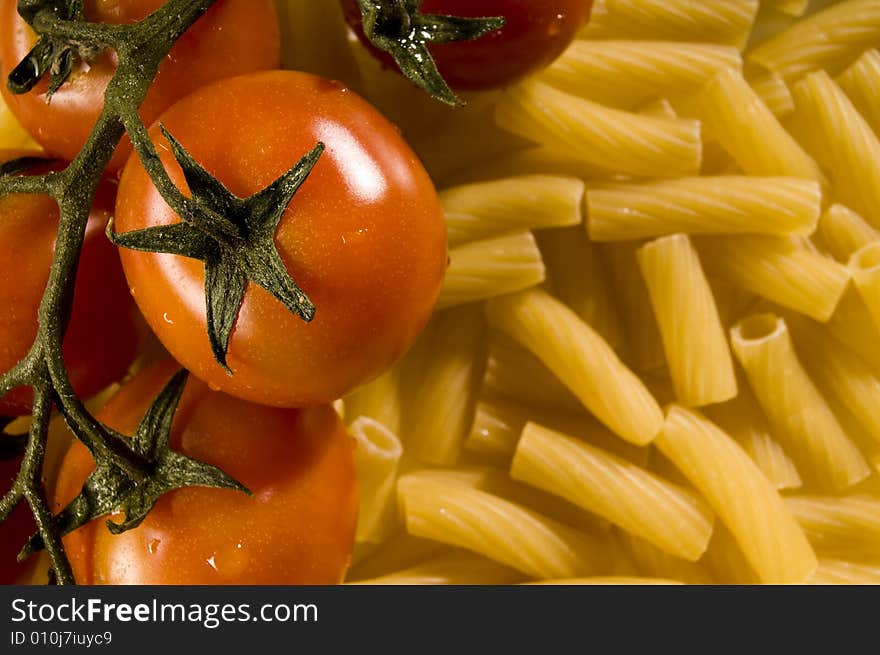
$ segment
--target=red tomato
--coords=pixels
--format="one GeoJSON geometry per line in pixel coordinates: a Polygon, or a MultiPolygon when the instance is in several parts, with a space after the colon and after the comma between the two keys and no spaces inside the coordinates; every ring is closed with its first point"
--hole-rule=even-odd
{"type": "MultiPolygon", "coordinates": [[[[322,140],[327,148],[283,215],[275,237],[278,250],[291,275],[318,308],[314,320],[307,324],[258,286],[249,284],[230,342],[227,361],[235,376],[230,377],[214,360],[207,337],[203,262],[178,256],[122,250],[122,261],[133,295],[157,336],[180,363],[214,388],[259,403],[288,407],[330,402],[382,373],[408,349],[426,322],[438,296],[447,262],[445,219],[432,181],[396,129],[366,102],[342,86],[304,73],[276,71],[229,79],[201,89],[172,107],[160,120],[193,156],[239,197],[248,197],[269,185],[322,140]]],[[[133,157],[123,172],[117,201],[116,230],[121,233],[180,221],[160,196],[139,161],[133,157]]],[[[179,188],[186,189],[185,180],[164,138],[155,127],[151,133],[166,168],[179,188]]]]}
{"type": "MultiPolygon", "coordinates": [[[[75,288],[73,312],[63,346],[63,352],[74,389],[83,397],[93,394],[124,375],[135,355],[138,339],[135,309],[131,300],[116,249],[106,238],[104,231],[114,205],[114,188],[108,183],[101,183],[87,228],[75,288]]],[[[47,196],[27,195],[11,195],[0,198],[0,293],[0,371],[9,370],[28,353],[37,332],[37,311],[50,274],[59,214],[57,203],[47,196]]],[[[31,410],[32,394],[30,388],[19,388],[0,398],[0,415],[11,416],[28,414],[31,410]]],[[[0,161],[7,161],[23,153],[0,152],[0,161]]]]}
{"type": "MultiPolygon", "coordinates": [[[[28,539],[37,529],[28,505],[23,499],[6,521],[0,524],[0,584],[5,585],[19,583],[33,561],[17,562],[17,555],[28,539]]],[[[0,494],[6,493],[16,478],[22,461],[21,457],[10,460],[0,461],[0,494]]]]}
{"type": "MultiPolygon", "coordinates": [[[[350,561],[357,515],[357,491],[353,441],[330,405],[304,409],[270,408],[227,397],[193,378],[187,384],[176,415],[170,443],[174,450],[221,468],[254,492],[251,498],[237,491],[201,488],[178,489],[163,496],[139,527],[114,537],[100,518],[65,537],[64,543],[79,584],[333,584],[341,582],[350,561]]],[[[169,360],[143,372],[120,390],[97,416],[110,426],[131,435],[151,401],[177,367],[169,360]]],[[[94,465],[81,443],[75,442],[62,464],[58,480],[58,510],[75,497],[94,465]]]]}
{"type": "MultiPolygon", "coordinates": [[[[466,17],[485,17],[502,16],[507,19],[503,28],[473,41],[431,45],[429,49],[443,77],[454,90],[480,90],[504,87],[547,66],[563,52],[589,18],[592,0],[423,0],[419,10],[425,14],[439,14],[466,17]]],[[[363,33],[360,9],[356,0],[342,0],[347,21],[361,39],[386,65],[395,66],[390,56],[374,47],[366,39],[363,33]]]]}
{"type": "MultiPolygon", "coordinates": [[[[196,89],[215,80],[248,72],[276,68],[279,64],[280,39],[273,0],[219,0],[194,27],[179,40],[161,65],[156,79],[139,113],[147,125],[176,100],[196,89]]],[[[66,84],[52,96],[50,104],[46,102],[47,78],[28,94],[12,95],[5,86],[6,77],[36,43],[36,35],[17,13],[17,0],[0,0],[0,67],[3,97],[24,128],[50,153],[69,160],[77,156],[102,109],[105,87],[116,70],[117,60],[114,51],[105,51],[93,62],[77,66],[66,84]]],[[[85,14],[90,21],[114,24],[129,24],[143,18],[164,4],[165,0],[85,0],[85,14]]],[[[123,166],[131,148],[127,136],[119,146],[109,169],[116,170],[123,166]]]]}

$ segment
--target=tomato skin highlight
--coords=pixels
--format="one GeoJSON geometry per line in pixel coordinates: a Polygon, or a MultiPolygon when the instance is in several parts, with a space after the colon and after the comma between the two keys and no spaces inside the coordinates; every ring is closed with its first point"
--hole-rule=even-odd
{"type": "MultiPolygon", "coordinates": [[[[288,271],[317,307],[314,321],[306,324],[260,287],[249,284],[230,340],[228,363],[234,373],[231,377],[217,364],[210,349],[206,326],[203,262],[178,256],[121,250],[123,265],[137,304],[166,349],[191,372],[215,388],[253,402],[288,407],[328,403],[381,374],[409,348],[426,323],[438,297],[447,264],[446,231],[443,210],[428,174],[395,128],[371,106],[343,86],[305,73],[278,71],[234,78],[203,88],[172,107],[159,120],[199,162],[240,198],[260,191],[293,166],[321,140],[326,150],[284,213],[274,239],[288,271]]],[[[122,175],[117,203],[116,230],[121,233],[180,221],[162,199],[139,161],[132,157],[122,175]]],[[[175,184],[188,193],[183,174],[156,126],[150,131],[163,162],[175,184]]]]}
{"type": "MultiPolygon", "coordinates": [[[[115,204],[115,188],[107,181],[100,184],[86,230],[75,286],[73,309],[62,350],[73,387],[81,397],[88,397],[122,377],[135,357],[139,336],[136,311],[130,297],[117,251],[103,233],[115,204]]],[[[27,195],[10,195],[0,199],[0,261],[5,263],[0,269],[0,331],[0,371],[8,371],[26,355],[38,331],[37,315],[51,267],[59,215],[58,205],[49,196],[27,195]]],[[[30,414],[33,395],[29,388],[17,388],[0,398],[0,416],[17,416],[30,414]]],[[[30,153],[0,152],[0,161],[7,161],[30,153]]]]}
{"type": "MultiPolygon", "coordinates": [[[[351,559],[358,504],[353,441],[331,406],[285,410],[257,405],[212,391],[203,383],[190,377],[176,415],[170,443],[173,449],[219,467],[253,491],[251,497],[237,491],[201,488],[181,488],[163,496],[140,526],[116,537],[105,526],[106,517],[89,523],[63,539],[78,584],[335,584],[341,582],[351,559]]],[[[167,360],[139,374],[116,394],[97,416],[110,426],[131,435],[149,404],[178,366],[167,360]]],[[[84,446],[76,441],[66,455],[58,478],[56,512],[74,498],[94,465],[84,446]]]]}
{"type": "MultiPolygon", "coordinates": [[[[220,0],[177,42],[161,65],[155,81],[139,113],[147,126],[175,101],[197,88],[219,79],[249,72],[277,68],[280,60],[280,39],[276,13],[272,0],[220,0]]],[[[0,73],[4,82],[0,87],[4,100],[22,125],[47,152],[71,160],[79,153],[103,107],[105,88],[117,68],[116,54],[106,50],[88,65],[79,64],[65,84],[46,102],[47,78],[28,94],[14,95],[6,88],[5,79],[36,43],[36,35],[17,13],[17,0],[0,0],[0,73]]],[[[85,13],[88,20],[115,24],[130,24],[145,17],[163,5],[166,0],[85,0],[85,13]]],[[[124,136],[109,167],[112,172],[123,166],[131,150],[129,139],[124,136]]]]}
{"type": "MultiPolygon", "coordinates": [[[[566,49],[589,18],[593,0],[423,0],[420,6],[421,13],[471,17],[505,16],[505,27],[473,41],[430,45],[429,49],[443,77],[454,90],[471,91],[503,88],[549,65],[566,49]]],[[[368,49],[388,67],[397,68],[391,56],[376,48],[365,37],[357,0],[341,0],[348,23],[368,49]]]]}

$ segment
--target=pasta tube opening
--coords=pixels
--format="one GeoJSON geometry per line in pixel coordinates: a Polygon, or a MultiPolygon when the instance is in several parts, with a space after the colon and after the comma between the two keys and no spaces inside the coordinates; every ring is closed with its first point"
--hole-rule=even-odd
{"type": "Polygon", "coordinates": [[[785,329],[782,319],[772,314],[756,314],[745,319],[733,328],[733,332],[734,338],[745,341],[758,342],[768,341],[775,337],[779,336],[785,329]]]}

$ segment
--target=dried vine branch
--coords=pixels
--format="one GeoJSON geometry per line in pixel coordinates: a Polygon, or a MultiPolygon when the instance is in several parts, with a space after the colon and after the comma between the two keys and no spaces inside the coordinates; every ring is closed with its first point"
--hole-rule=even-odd
{"type": "MultiPolygon", "coordinates": [[[[38,524],[40,540],[47,549],[57,582],[64,585],[75,582],[61,542],[62,528],[52,515],[43,492],[41,477],[52,406],[58,408],[78,439],[87,446],[99,467],[103,465],[136,485],[157,475],[155,462],[135,451],[129,441],[100,423],[86,408],[73,390],[62,354],[62,342],[70,315],[76,272],[90,210],[101,177],[125,131],[122,113],[135,114],[146,96],[160,64],[179,37],[218,0],[171,0],[145,19],[129,26],[113,26],[85,22],[82,17],[62,18],[56,2],[26,2],[31,12],[24,14],[43,42],[67,42],[70,49],[95,53],[110,46],[116,50],[120,63],[106,90],[104,108],[80,154],[63,171],[36,175],[7,175],[0,178],[0,195],[15,193],[51,195],[59,205],[60,214],[51,274],[40,306],[38,334],[29,353],[16,367],[0,377],[0,395],[22,385],[34,388],[33,414],[22,467],[10,491],[0,501],[0,520],[5,519],[22,499],[28,503],[38,524]]],[[[20,78],[14,91],[32,88],[49,67],[33,69],[36,78],[22,84],[20,78]]],[[[56,48],[56,56],[65,56],[62,48],[56,48]]]]}

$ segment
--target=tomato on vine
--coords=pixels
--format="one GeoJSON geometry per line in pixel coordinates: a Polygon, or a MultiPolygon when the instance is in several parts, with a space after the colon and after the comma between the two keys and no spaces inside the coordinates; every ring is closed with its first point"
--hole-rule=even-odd
{"type": "MultiPolygon", "coordinates": [[[[164,253],[121,250],[123,265],[134,297],[158,338],[182,365],[214,388],[254,402],[287,407],[326,403],[381,374],[408,349],[427,321],[438,297],[447,262],[444,215],[430,177],[392,124],[346,87],[303,73],[275,71],[228,79],[197,91],[172,107],[150,132],[170,179],[183,191],[208,173],[216,178],[201,195],[227,208],[214,215],[228,214],[244,202],[259,201],[266,190],[290,187],[280,180],[302,158],[295,196],[255,204],[262,212],[279,210],[269,226],[251,225],[252,215],[235,224],[226,222],[233,245],[222,251],[198,231],[182,232],[184,243],[168,247],[167,231],[160,231],[156,245],[164,253]],[[252,270],[246,275],[225,260],[240,259],[246,267],[277,248],[283,275],[296,282],[300,317],[266,291],[266,277],[279,271],[252,270]],[[224,302],[236,309],[222,334],[209,339],[208,313],[224,302]],[[203,253],[184,258],[179,251],[200,242],[203,253]],[[206,269],[214,295],[206,303],[206,269]],[[179,161],[190,161],[186,179],[179,161]],[[264,240],[253,246],[254,232],[264,240]]],[[[138,158],[132,157],[123,173],[118,194],[115,230],[120,240],[138,232],[180,224],[180,218],[165,202],[138,158]]]]}
{"type": "MultiPolygon", "coordinates": [[[[120,535],[112,535],[100,518],[69,534],[63,541],[79,584],[335,584],[342,580],[351,558],[357,514],[357,483],[353,456],[354,444],[332,407],[326,405],[304,409],[284,409],[261,406],[211,391],[204,383],[190,377],[176,412],[170,439],[172,449],[218,467],[245,485],[253,496],[232,490],[197,488],[178,489],[163,496],[140,525],[120,535]]],[[[120,390],[97,416],[109,426],[128,435],[135,430],[152,398],[173,373],[177,364],[168,360],[142,372],[120,390]]],[[[63,461],[56,492],[56,509],[60,509],[76,496],[94,466],[86,448],[76,441],[63,461]]]]}
{"type": "MultiPolygon", "coordinates": [[[[113,186],[104,181],[99,188],[87,228],[76,281],[72,315],[63,345],[63,353],[74,388],[79,395],[87,397],[122,377],[134,358],[138,342],[138,333],[134,305],[131,300],[116,249],[105,237],[104,229],[113,211],[115,192],[113,186]]],[[[26,355],[37,333],[37,312],[49,276],[55,244],[59,211],[57,203],[51,197],[36,195],[11,195],[0,198],[0,259],[7,263],[0,270],[0,306],[5,307],[0,322],[0,371],[9,370],[26,355]]],[[[30,414],[33,393],[27,388],[17,388],[0,398],[0,415],[13,416],[30,414]]],[[[26,153],[0,152],[0,161],[8,161],[26,153]]]]}
{"type": "MultiPolygon", "coordinates": [[[[219,0],[194,28],[180,39],[160,66],[158,75],[140,111],[141,118],[148,125],[173,102],[205,84],[222,78],[254,71],[276,68],[279,64],[280,38],[273,0],[219,0]]],[[[75,158],[86,141],[104,105],[104,90],[116,70],[117,56],[108,49],[89,62],[77,62],[69,79],[47,100],[48,80],[42,81],[33,91],[20,95],[11,93],[4,83],[10,73],[37,43],[37,36],[18,14],[16,0],[0,0],[0,72],[4,99],[21,124],[47,152],[69,160],[75,158]]],[[[134,23],[162,6],[167,0],[86,0],[84,8],[86,20],[117,25],[134,23]]],[[[111,171],[121,168],[132,148],[126,137],[120,144],[110,165],[111,171]]]]}
{"type": "MultiPolygon", "coordinates": [[[[505,87],[522,78],[547,66],[560,55],[573,40],[590,15],[592,0],[422,0],[417,10],[422,14],[475,18],[500,16],[505,19],[504,26],[472,40],[464,40],[447,43],[429,43],[428,50],[433,57],[440,73],[449,85],[456,90],[481,90],[505,87]]],[[[396,66],[391,56],[374,46],[365,35],[359,0],[341,0],[349,25],[370,50],[387,66],[396,66]]]]}

